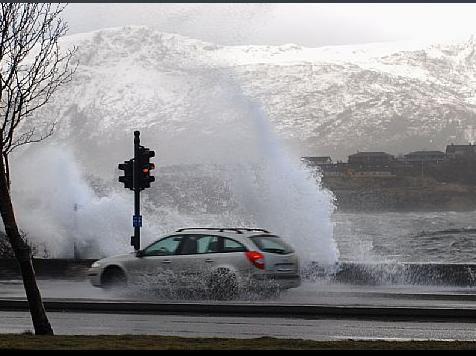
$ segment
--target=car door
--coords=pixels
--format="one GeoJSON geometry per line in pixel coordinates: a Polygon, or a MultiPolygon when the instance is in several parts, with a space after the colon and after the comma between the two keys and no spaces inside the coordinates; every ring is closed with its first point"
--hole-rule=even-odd
{"type": "Polygon", "coordinates": [[[175,273],[179,248],[183,244],[184,235],[171,235],[154,242],[144,249],[140,251],[136,258],[128,263],[126,267],[135,282],[146,286],[161,285],[175,283],[176,278],[175,273]]]}
{"type": "Polygon", "coordinates": [[[219,253],[214,257],[214,268],[226,268],[237,273],[244,275],[251,269],[251,265],[244,254],[248,249],[240,242],[230,238],[224,237],[220,237],[218,242],[219,250],[218,248],[219,253]]]}
{"type": "Polygon", "coordinates": [[[213,265],[214,260],[212,255],[218,252],[218,237],[214,236],[198,234],[187,234],[184,238],[178,249],[173,269],[181,286],[189,288],[199,288],[204,287],[207,280],[208,272],[213,265]]]}
{"type": "Polygon", "coordinates": [[[197,235],[197,252],[196,256],[194,260],[194,268],[202,277],[207,277],[212,269],[216,266],[219,249],[219,241],[220,237],[212,235],[197,235]]]}

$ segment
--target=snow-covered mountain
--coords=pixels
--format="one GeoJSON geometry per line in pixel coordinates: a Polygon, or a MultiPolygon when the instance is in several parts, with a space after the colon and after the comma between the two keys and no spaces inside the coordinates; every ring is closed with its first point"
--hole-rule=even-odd
{"type": "Polygon", "coordinates": [[[74,80],[62,89],[42,114],[61,118],[57,139],[68,139],[78,143],[81,150],[104,149],[107,142],[118,149],[135,129],[160,137],[161,148],[179,147],[177,132],[201,133],[216,141],[227,130],[227,123],[237,124],[233,112],[247,100],[260,102],[278,136],[297,147],[301,155],[326,155],[345,160],[348,154],[366,150],[386,151],[395,154],[424,149],[444,150],[446,144],[472,142],[476,135],[476,45],[472,38],[468,42],[432,45],[415,43],[389,43],[334,47],[306,48],[295,45],[271,46],[220,46],[173,34],[164,33],[145,27],[123,27],[64,37],[62,47],[77,46],[79,65],[74,80]]]}
{"type": "Polygon", "coordinates": [[[275,139],[276,135],[288,142],[302,155],[330,155],[335,159],[343,159],[358,150],[378,150],[396,154],[423,149],[443,150],[446,144],[474,141],[476,126],[476,59],[474,42],[442,44],[392,43],[339,47],[305,48],[294,45],[272,46],[220,46],[173,34],[162,33],[143,26],[108,29],[65,37],[60,45],[65,49],[77,46],[76,58],[79,64],[73,80],[62,88],[37,115],[59,120],[56,134],[40,144],[30,145],[12,161],[13,191],[20,224],[37,241],[51,241],[47,246],[56,256],[67,256],[75,241],[85,242],[96,241],[106,255],[127,250],[130,236],[131,193],[118,182],[118,164],[133,156],[133,130],[141,130],[141,143],[156,151],[157,181],[143,196],[145,216],[144,242],[150,241],[160,233],[188,226],[254,226],[266,228],[287,238],[310,258],[335,262],[338,252],[333,238],[332,197],[298,166],[299,160],[289,160],[275,139]]]}

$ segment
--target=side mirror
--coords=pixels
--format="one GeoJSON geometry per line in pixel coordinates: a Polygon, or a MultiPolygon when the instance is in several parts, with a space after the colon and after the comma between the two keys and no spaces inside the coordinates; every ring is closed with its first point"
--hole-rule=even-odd
{"type": "Polygon", "coordinates": [[[144,250],[138,250],[136,253],[136,257],[140,257],[139,258],[144,256],[145,255],[144,250]]]}

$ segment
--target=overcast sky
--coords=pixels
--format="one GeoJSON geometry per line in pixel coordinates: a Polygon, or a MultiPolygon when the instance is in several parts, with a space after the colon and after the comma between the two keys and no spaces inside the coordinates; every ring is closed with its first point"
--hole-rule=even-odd
{"type": "Polygon", "coordinates": [[[165,32],[171,32],[224,45],[231,44],[277,44],[294,43],[311,47],[402,40],[419,40],[442,41],[454,39],[461,40],[468,39],[472,33],[476,33],[476,4],[467,3],[455,4],[414,4],[410,3],[392,4],[366,4],[362,3],[336,4],[282,4],[274,3],[254,4],[240,3],[204,4],[192,3],[186,4],[174,3],[168,4],[156,3],[70,3],[65,11],[64,16],[70,27],[69,34],[125,25],[147,25],[165,32]]]}

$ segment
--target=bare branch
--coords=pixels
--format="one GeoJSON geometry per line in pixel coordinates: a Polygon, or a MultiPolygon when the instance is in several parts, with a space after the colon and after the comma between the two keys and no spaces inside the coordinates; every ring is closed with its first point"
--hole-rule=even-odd
{"type": "Polygon", "coordinates": [[[58,45],[59,39],[66,34],[68,26],[59,16],[67,5],[47,3],[2,3],[0,9],[0,152],[7,155],[14,149],[25,144],[41,141],[52,135],[55,127],[55,121],[39,129],[39,123],[35,123],[34,113],[48,102],[60,86],[70,81],[77,67],[71,63],[77,48],[62,52],[58,45]]]}

